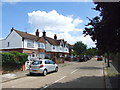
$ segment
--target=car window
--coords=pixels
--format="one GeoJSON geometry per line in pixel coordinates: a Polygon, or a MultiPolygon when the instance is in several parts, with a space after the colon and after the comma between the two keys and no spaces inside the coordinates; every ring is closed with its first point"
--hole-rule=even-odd
{"type": "Polygon", "coordinates": [[[47,60],[46,59],[45,64],[49,64],[51,63],[47,60]]]}
{"type": "Polygon", "coordinates": [[[50,60],[50,62],[49,60],[50,64],[54,64],[54,62],[50,60]]]}
{"type": "Polygon", "coordinates": [[[32,65],[35,65],[42,64],[42,61],[34,61],[33,60],[32,65]]]}

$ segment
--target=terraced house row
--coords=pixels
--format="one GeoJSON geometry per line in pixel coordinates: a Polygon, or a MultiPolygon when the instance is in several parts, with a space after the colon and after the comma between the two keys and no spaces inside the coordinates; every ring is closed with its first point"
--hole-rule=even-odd
{"type": "Polygon", "coordinates": [[[26,53],[28,54],[30,58],[43,58],[47,57],[51,58],[52,56],[56,55],[56,54],[60,56],[60,57],[69,55],[69,45],[66,40],[65,42],[64,39],[59,39],[58,41],[57,36],[55,33],[54,38],[48,37],[46,36],[46,32],[44,31],[41,33],[43,34],[40,38],[39,34],[39,30],[37,29],[35,33],[35,35],[29,34],[30,33],[20,31],[13,28],[12,28],[10,33],[5,39],[1,40],[0,39],[0,43],[2,43],[0,47],[0,52],[19,51],[17,52],[26,53]]]}

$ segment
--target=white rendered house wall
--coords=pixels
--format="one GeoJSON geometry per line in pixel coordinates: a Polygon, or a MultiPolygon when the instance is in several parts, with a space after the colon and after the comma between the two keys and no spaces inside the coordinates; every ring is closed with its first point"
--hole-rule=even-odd
{"type": "Polygon", "coordinates": [[[18,48],[22,48],[22,38],[19,34],[14,31],[13,31],[3,40],[2,45],[2,49],[11,49],[18,48]]]}

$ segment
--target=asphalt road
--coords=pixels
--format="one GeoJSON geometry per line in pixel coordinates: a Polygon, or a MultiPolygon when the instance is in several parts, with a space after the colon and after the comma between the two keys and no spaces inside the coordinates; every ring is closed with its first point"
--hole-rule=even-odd
{"type": "Polygon", "coordinates": [[[39,88],[43,90],[47,88],[105,88],[104,76],[103,71],[103,61],[96,61],[96,59],[94,58],[86,62],[71,62],[71,64],[63,67],[60,67],[58,72],[48,74],[47,76],[36,75],[32,76],[28,76],[18,79],[3,83],[2,82],[2,87],[5,88],[30,88],[28,89],[33,88],[39,88]]]}

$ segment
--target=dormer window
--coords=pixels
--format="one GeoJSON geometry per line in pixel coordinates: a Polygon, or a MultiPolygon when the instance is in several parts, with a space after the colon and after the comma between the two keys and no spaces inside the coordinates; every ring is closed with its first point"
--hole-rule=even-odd
{"type": "Polygon", "coordinates": [[[7,47],[11,46],[10,45],[10,43],[8,41],[7,47]]]}

